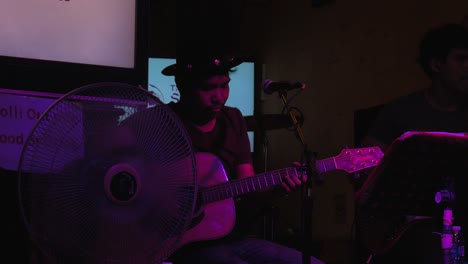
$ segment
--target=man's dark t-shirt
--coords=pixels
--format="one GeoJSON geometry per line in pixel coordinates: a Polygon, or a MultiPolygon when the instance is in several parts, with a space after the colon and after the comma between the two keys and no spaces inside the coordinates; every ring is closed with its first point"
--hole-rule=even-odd
{"type": "Polygon", "coordinates": [[[192,142],[195,152],[208,152],[217,156],[222,162],[228,178],[231,180],[237,178],[236,168],[238,165],[252,162],[252,156],[250,148],[250,144],[247,132],[246,122],[239,109],[232,107],[224,106],[220,112],[216,116],[217,121],[214,130],[208,133],[203,132],[199,130],[183,117],[175,103],[169,104],[174,111],[179,114],[192,142]]]}
{"type": "Polygon", "coordinates": [[[445,111],[437,109],[430,105],[425,97],[424,91],[418,91],[392,101],[382,108],[378,116],[368,132],[368,136],[375,138],[389,145],[397,138],[407,131],[429,131],[452,132],[464,132],[468,131],[468,115],[462,111],[445,111]]]}

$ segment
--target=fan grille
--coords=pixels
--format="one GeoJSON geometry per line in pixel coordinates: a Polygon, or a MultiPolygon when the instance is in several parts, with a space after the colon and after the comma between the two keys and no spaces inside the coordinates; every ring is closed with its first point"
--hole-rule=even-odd
{"type": "Polygon", "coordinates": [[[25,143],[19,165],[19,186],[20,204],[26,226],[33,241],[51,258],[64,263],[161,263],[176,249],[191,219],[197,190],[196,167],[190,141],[182,124],[169,108],[145,90],[129,85],[117,83],[99,83],[79,88],[65,95],[48,108],[36,124],[25,143]]]}

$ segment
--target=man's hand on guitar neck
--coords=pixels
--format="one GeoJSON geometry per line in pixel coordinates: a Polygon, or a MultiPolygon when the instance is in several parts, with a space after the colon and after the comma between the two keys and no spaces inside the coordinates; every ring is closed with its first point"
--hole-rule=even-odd
{"type": "Polygon", "coordinates": [[[300,163],[296,161],[297,162],[293,162],[293,166],[297,168],[296,173],[291,175],[292,174],[287,174],[283,179],[282,185],[284,189],[288,192],[290,192],[296,189],[296,187],[300,186],[307,181],[307,174],[305,169],[300,169],[304,167],[300,163]]]}

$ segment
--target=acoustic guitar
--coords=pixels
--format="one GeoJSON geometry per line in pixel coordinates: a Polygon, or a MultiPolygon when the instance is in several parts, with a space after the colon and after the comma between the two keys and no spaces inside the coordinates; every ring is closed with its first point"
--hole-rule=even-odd
{"type": "MultiPolygon", "coordinates": [[[[197,201],[197,207],[193,215],[191,225],[185,233],[181,240],[180,246],[197,241],[217,239],[226,236],[233,230],[236,220],[236,212],[235,203],[233,198],[245,194],[266,189],[273,186],[281,184],[286,176],[300,177],[301,175],[305,175],[302,167],[290,167],[259,174],[251,177],[229,181],[224,170],[222,163],[215,155],[208,153],[196,153],[196,159],[199,187],[197,201]]],[[[345,149],[337,156],[316,161],[316,168],[319,173],[322,173],[334,170],[342,170],[350,173],[376,166],[383,156],[383,154],[379,147],[345,149]]]]}

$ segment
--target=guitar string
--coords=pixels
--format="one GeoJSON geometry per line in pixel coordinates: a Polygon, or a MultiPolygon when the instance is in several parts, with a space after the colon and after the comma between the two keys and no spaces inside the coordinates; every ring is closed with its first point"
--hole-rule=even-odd
{"type": "MultiPolygon", "coordinates": [[[[297,169],[294,167],[288,167],[288,168],[272,171],[268,173],[262,173],[254,176],[254,179],[249,178],[239,179],[227,182],[214,186],[207,188],[210,190],[221,190],[226,188],[226,185],[237,185],[241,187],[243,183],[245,184],[249,182],[250,181],[254,181],[258,178],[264,177],[265,178],[269,176],[269,175],[273,177],[276,176],[289,173],[290,171],[294,171],[297,175],[297,169]]],[[[322,166],[326,168],[331,168],[329,167],[336,168],[335,163],[332,158],[327,158],[329,159],[320,160],[320,162],[319,162],[322,166]]],[[[345,160],[349,160],[349,157],[337,157],[336,160],[341,161],[345,160]]],[[[262,188],[261,184],[259,184],[259,187],[262,188]]]]}
{"type": "MultiPolygon", "coordinates": [[[[204,194],[205,200],[217,200],[232,197],[236,195],[240,195],[246,192],[250,192],[248,186],[252,186],[252,189],[255,190],[255,181],[258,180],[258,189],[262,189],[268,187],[272,185],[276,185],[282,182],[283,177],[291,171],[292,171],[297,175],[297,168],[293,167],[288,167],[288,168],[277,170],[267,173],[263,173],[250,178],[239,179],[228,182],[207,188],[204,194]],[[265,186],[262,186],[260,179],[263,175],[265,186]],[[280,176],[278,180],[274,178],[280,176]],[[246,190],[243,189],[243,185],[245,186],[246,190]],[[221,193],[218,191],[226,191],[221,193]],[[234,194],[234,188],[236,189],[234,194]]],[[[317,161],[317,165],[321,165],[325,168],[321,172],[327,171],[327,169],[332,168],[332,169],[337,167],[335,163],[337,161],[349,160],[351,155],[345,156],[332,157],[317,161]]],[[[375,163],[377,159],[373,159],[373,163],[375,163]]],[[[361,166],[364,168],[367,166],[361,166]]]]}

